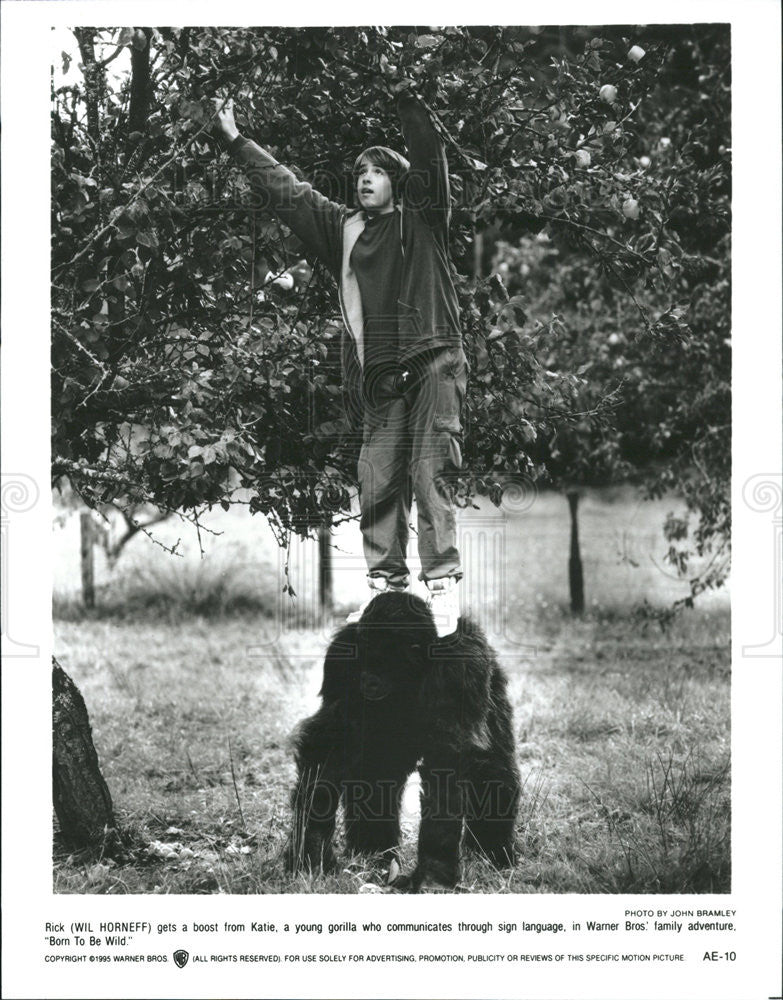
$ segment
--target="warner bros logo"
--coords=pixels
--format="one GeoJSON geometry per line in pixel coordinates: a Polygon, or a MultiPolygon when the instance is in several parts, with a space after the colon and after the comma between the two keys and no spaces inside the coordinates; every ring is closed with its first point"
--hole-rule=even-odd
{"type": "Polygon", "coordinates": [[[178,949],[173,954],[173,959],[177,967],[181,969],[186,965],[189,959],[189,952],[182,949],[178,949]]]}

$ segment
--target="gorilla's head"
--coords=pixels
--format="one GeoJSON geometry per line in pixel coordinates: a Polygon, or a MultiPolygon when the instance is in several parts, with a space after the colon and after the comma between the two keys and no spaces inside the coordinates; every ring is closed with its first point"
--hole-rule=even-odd
{"type": "Polygon", "coordinates": [[[361,691],[366,700],[378,701],[393,693],[403,695],[417,686],[427,666],[431,646],[438,639],[431,612],[424,600],[408,592],[404,593],[386,592],[375,597],[365,610],[358,624],[357,635],[361,668],[361,691]]]}

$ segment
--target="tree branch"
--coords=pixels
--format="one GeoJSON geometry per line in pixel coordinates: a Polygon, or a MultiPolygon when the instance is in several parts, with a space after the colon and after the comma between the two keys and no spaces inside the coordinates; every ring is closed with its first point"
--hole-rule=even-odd
{"type": "Polygon", "coordinates": [[[102,70],[121,54],[125,50],[126,46],[124,44],[118,46],[112,54],[105,59],[96,63],[97,68],[102,70]]]}
{"type": "MultiPolygon", "coordinates": [[[[159,176],[175,162],[179,160],[184,151],[210,128],[217,116],[217,110],[206,122],[175,151],[169,159],[164,162],[145,184],[144,184],[135,192],[124,206],[116,208],[114,213],[115,219],[152,186],[159,176]]],[[[95,243],[108,233],[113,228],[114,224],[112,220],[91,237],[82,249],[69,260],[58,265],[53,270],[53,275],[57,275],[85,257],[95,243]]]]}

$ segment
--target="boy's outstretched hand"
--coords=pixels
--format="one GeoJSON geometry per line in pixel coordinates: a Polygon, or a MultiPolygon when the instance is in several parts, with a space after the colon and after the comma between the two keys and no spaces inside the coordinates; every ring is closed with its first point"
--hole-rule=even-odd
{"type": "Polygon", "coordinates": [[[233,99],[229,98],[213,98],[213,103],[217,112],[217,118],[215,126],[215,132],[227,142],[232,142],[239,134],[235,121],[233,108],[234,104],[233,99]]]}

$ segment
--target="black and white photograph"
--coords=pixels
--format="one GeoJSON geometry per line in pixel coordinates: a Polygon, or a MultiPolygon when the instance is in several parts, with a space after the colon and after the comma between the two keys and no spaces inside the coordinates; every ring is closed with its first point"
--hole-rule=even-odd
{"type": "Polygon", "coordinates": [[[729,588],[731,397],[731,38],[728,24],[654,26],[377,28],[75,28],[58,58],[53,98],[52,399],[55,530],[55,890],[70,892],[346,892],[438,888],[468,892],[726,892],[730,889],[729,588]],[[80,694],[105,747],[94,761],[60,724],[60,704],[70,721],[80,694]],[[405,783],[414,772],[421,795],[419,837],[400,837],[400,812],[418,806],[405,783]],[[314,684],[324,678],[319,709],[290,736],[314,684]]]}
{"type": "MultiPolygon", "coordinates": [[[[472,23],[409,25],[317,24],[253,25],[255,14],[163,5],[63,5],[34,22],[47,64],[29,185],[50,200],[34,208],[36,260],[27,357],[39,388],[28,462],[16,444],[28,410],[15,353],[5,350],[3,510],[4,721],[32,729],[42,763],[23,795],[35,801],[38,906],[29,953],[51,996],[273,996],[733,997],[751,962],[764,997],[777,996],[779,847],[781,614],[780,317],[779,65],[771,4],[753,1],[775,92],[751,86],[750,14],[735,23],[722,6],[693,3],[654,24],[629,7],[601,22],[536,9],[538,24],[472,23]],[[37,566],[37,632],[18,599],[37,566]],[[761,747],[773,754],[768,786],[761,747]]],[[[5,343],[21,338],[23,258],[8,236],[20,230],[10,185],[23,175],[12,115],[4,140],[5,343]]],[[[4,43],[3,114],[13,100],[4,43]]]]}

